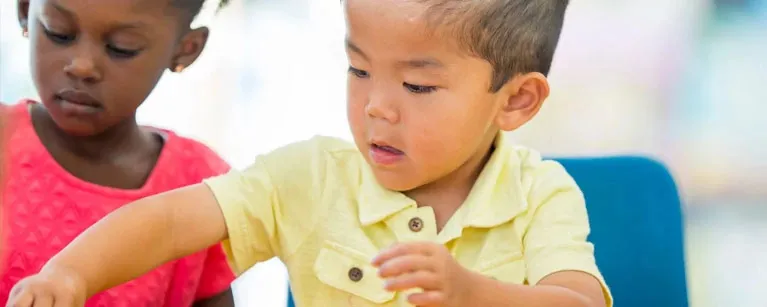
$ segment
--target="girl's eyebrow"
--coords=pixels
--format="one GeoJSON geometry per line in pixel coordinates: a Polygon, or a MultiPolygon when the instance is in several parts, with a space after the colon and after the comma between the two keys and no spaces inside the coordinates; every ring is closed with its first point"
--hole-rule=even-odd
{"type": "MultiPolygon", "coordinates": [[[[114,26],[115,30],[136,29],[140,29],[148,27],[149,25],[143,22],[138,21],[140,22],[124,23],[114,26]]],[[[75,13],[68,9],[62,6],[54,1],[50,1],[49,4],[55,9],[61,13],[71,18],[75,18],[76,17],[75,13]]]]}

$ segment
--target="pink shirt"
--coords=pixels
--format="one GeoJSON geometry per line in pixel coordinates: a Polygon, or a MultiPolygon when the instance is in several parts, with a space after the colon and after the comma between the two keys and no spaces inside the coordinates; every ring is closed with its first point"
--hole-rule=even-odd
{"type": "MultiPolygon", "coordinates": [[[[46,150],[34,130],[28,108],[30,101],[25,101],[9,108],[11,120],[7,147],[5,185],[2,189],[0,204],[5,226],[5,240],[1,241],[0,280],[0,303],[5,304],[13,285],[24,277],[38,272],[48,259],[61,250],[80,233],[107,214],[130,202],[156,194],[199,182],[203,179],[224,173],[229,169],[228,165],[210,149],[200,143],[179,136],[170,131],[159,130],[165,137],[165,143],[156,165],[144,186],[136,190],[124,190],[100,186],[78,179],[63,169],[46,150]]],[[[189,307],[194,301],[218,294],[226,290],[235,277],[229,267],[221,247],[217,245],[207,250],[167,264],[133,281],[96,295],[87,302],[86,307],[150,307],[189,307]]]]}

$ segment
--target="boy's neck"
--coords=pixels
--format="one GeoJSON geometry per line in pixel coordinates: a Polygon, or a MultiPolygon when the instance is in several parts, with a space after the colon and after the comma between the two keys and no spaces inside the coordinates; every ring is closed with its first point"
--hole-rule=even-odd
{"type": "Polygon", "coordinates": [[[485,138],[480,148],[482,148],[464,164],[453,172],[435,181],[404,193],[408,197],[416,201],[419,207],[428,206],[433,209],[437,223],[437,229],[439,232],[468,197],[474,185],[494,151],[494,143],[497,133],[485,138]]]}

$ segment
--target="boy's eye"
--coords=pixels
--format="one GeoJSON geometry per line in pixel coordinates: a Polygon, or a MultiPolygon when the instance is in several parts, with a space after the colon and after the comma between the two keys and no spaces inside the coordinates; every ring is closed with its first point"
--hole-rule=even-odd
{"type": "Polygon", "coordinates": [[[139,54],[140,50],[125,49],[117,47],[111,44],[107,44],[106,49],[107,47],[107,52],[112,56],[118,58],[130,58],[134,57],[139,54]]]}
{"type": "Polygon", "coordinates": [[[437,86],[428,86],[416,85],[407,83],[403,83],[403,86],[409,91],[416,94],[424,94],[433,92],[437,90],[437,86]]]}
{"type": "Polygon", "coordinates": [[[65,45],[70,43],[75,40],[76,37],[73,35],[69,35],[57,33],[47,29],[43,28],[44,30],[45,35],[53,42],[60,45],[65,45]]]}
{"type": "Polygon", "coordinates": [[[369,77],[369,73],[363,70],[360,70],[350,66],[348,69],[348,72],[354,76],[358,78],[367,78],[369,77]]]}

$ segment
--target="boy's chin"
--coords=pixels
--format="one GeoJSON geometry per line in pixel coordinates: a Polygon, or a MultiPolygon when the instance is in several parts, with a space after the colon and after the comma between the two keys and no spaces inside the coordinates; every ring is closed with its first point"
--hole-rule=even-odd
{"type": "Polygon", "coordinates": [[[423,185],[423,183],[413,180],[413,176],[408,176],[405,174],[398,173],[392,170],[374,170],[375,177],[379,185],[380,185],[386,189],[398,192],[405,192],[413,190],[423,185]]]}

